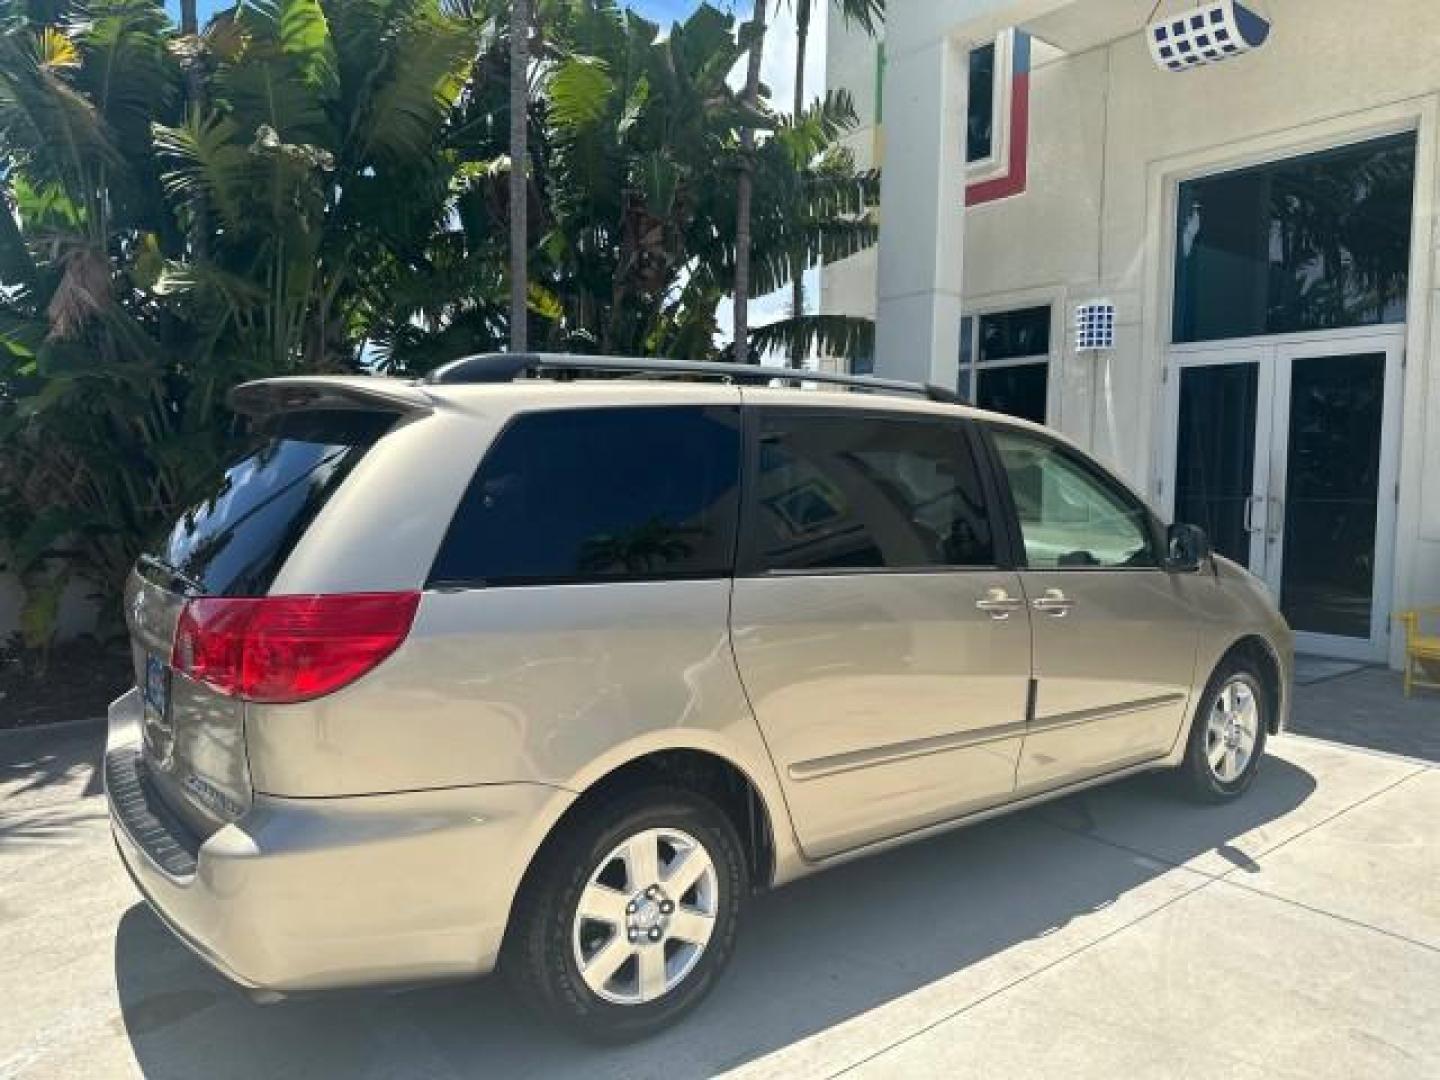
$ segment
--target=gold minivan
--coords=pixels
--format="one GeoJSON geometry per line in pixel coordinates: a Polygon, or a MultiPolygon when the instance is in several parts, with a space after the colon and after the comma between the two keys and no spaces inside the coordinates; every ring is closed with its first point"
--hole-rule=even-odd
{"type": "Polygon", "coordinates": [[[137,687],[113,703],[104,772],[120,857],[156,913],[202,958],[258,995],[504,972],[531,1004],[592,1039],[621,1040],[649,1034],[697,1005],[727,965],[749,896],[848,859],[1143,770],[1169,770],[1188,793],[1215,802],[1243,794],[1289,708],[1292,635],[1259,581],[1211,551],[1198,528],[1163,524],[1126,485],[1052,431],[961,406],[943,391],[880,380],[740,366],[500,354],[457,361],[421,382],[362,377],[275,378],[236,388],[232,405],[253,419],[254,443],[139,561],[125,594],[137,687]]]}

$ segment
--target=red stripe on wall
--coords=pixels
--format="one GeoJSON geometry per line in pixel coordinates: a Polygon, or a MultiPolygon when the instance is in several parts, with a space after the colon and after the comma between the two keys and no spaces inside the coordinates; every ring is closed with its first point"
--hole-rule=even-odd
{"type": "Polygon", "coordinates": [[[966,206],[973,206],[1022,193],[1026,190],[1028,175],[1028,155],[1030,108],[1030,76],[1028,72],[1016,75],[1013,83],[1008,168],[1006,175],[969,186],[966,191],[966,206]]]}

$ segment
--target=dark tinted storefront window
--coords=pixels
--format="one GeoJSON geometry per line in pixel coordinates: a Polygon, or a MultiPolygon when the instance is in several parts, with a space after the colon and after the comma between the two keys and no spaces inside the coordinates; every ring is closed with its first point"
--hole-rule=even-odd
{"type": "Polygon", "coordinates": [[[980,408],[1017,417],[1041,424],[1046,423],[1049,367],[1047,361],[992,369],[979,368],[975,404],[980,408]]]}
{"type": "Polygon", "coordinates": [[[487,455],[455,515],[431,574],[432,583],[499,585],[728,575],[733,561],[739,478],[739,409],[729,407],[562,409],[522,416],[501,434],[487,455]]]}
{"type": "Polygon", "coordinates": [[[1255,441],[1259,394],[1260,366],[1255,363],[1229,363],[1181,368],[1180,375],[1175,520],[1204,528],[1217,552],[1249,567],[1250,561],[1252,499],[1254,495],[1255,441]]]}
{"type": "Polygon", "coordinates": [[[1051,310],[1049,304],[1012,311],[982,315],[979,320],[979,358],[982,363],[1009,359],[1048,355],[1050,348],[1051,310]]]}
{"type": "Polygon", "coordinates": [[[1048,304],[1034,307],[963,317],[961,327],[960,362],[958,392],[962,400],[982,408],[1042,423],[1046,421],[1052,310],[1048,304]]]}
{"type": "Polygon", "coordinates": [[[1295,365],[1291,388],[1288,462],[1284,504],[1285,540],[1281,588],[1281,608],[1294,630],[1364,639],[1370,637],[1373,601],[1386,357],[1382,353],[1308,358],[1295,365]]]}
{"type": "Polygon", "coordinates": [[[763,419],[756,497],[755,541],[764,570],[803,570],[869,568],[916,569],[994,565],[994,550],[977,467],[963,431],[956,423],[854,416],[771,415],[763,419]]]}
{"type": "Polygon", "coordinates": [[[1174,340],[1186,342],[1327,329],[1405,321],[1417,142],[1412,133],[1184,183],[1179,190],[1174,340]]]}

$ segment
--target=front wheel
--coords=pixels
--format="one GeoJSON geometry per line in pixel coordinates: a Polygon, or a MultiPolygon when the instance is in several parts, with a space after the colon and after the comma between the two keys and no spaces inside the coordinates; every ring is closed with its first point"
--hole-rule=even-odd
{"type": "Polygon", "coordinates": [[[513,930],[501,965],[528,1002],[583,1037],[605,1043],[640,1039],[674,1022],[699,1004],[715,983],[733,951],[742,900],[748,889],[746,863],[738,836],[726,815],[708,800],[682,789],[656,787],[629,795],[578,818],[548,846],[515,904],[513,930]]]}
{"type": "Polygon", "coordinates": [[[1240,796],[1252,783],[1265,747],[1271,707],[1263,679],[1248,659],[1236,658],[1222,664],[1210,681],[1193,723],[1186,755],[1178,771],[1188,794],[1199,801],[1213,803],[1225,802],[1240,796]]]}

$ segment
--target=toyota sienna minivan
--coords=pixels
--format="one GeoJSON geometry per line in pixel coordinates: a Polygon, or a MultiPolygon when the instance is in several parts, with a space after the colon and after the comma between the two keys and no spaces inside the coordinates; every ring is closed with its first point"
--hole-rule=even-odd
{"type": "Polygon", "coordinates": [[[730,959],[749,897],[841,861],[1145,770],[1164,770],[1201,801],[1240,797],[1288,712],[1292,635],[1262,586],[1185,524],[1166,528],[1135,492],[1058,435],[914,385],[806,372],[805,386],[752,367],[501,354],[460,360],[421,382],[365,377],[282,378],[240,385],[231,401],[255,431],[250,450],[140,558],[125,592],[137,687],[113,703],[104,772],[119,855],[155,912],[199,956],[257,996],[503,972],[533,1006],[591,1039],[634,1039],[672,1022],[704,998],[730,959]]]}

